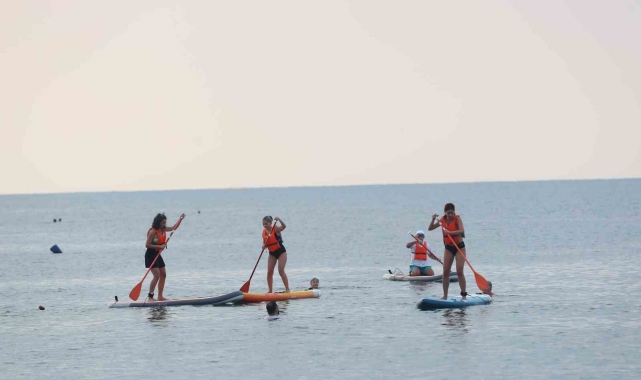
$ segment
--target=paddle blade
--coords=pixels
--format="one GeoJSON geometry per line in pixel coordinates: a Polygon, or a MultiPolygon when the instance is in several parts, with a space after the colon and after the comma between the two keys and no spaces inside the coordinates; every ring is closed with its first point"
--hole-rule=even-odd
{"type": "Polygon", "coordinates": [[[240,291],[244,293],[248,293],[250,288],[250,281],[248,280],[240,289],[240,291]]]}
{"type": "Polygon", "coordinates": [[[135,302],[139,297],[141,292],[142,286],[142,282],[140,282],[133,288],[129,294],[130,299],[134,300],[135,302]]]}
{"type": "Polygon", "coordinates": [[[489,284],[487,280],[484,277],[479,274],[475,272],[474,273],[475,278],[478,288],[481,289],[483,291],[489,288],[489,284]]]}

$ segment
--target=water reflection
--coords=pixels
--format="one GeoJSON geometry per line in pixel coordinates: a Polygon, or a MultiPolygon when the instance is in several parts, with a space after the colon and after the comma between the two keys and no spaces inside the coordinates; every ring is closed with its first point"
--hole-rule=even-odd
{"type": "Polygon", "coordinates": [[[166,321],[169,315],[170,315],[166,307],[162,306],[158,306],[160,307],[154,307],[149,309],[149,315],[148,320],[151,322],[166,321]]]}
{"type": "Polygon", "coordinates": [[[285,315],[287,314],[287,307],[289,306],[290,302],[290,300],[284,300],[282,301],[277,301],[278,306],[279,310],[279,313],[285,315]]]}
{"type": "Polygon", "coordinates": [[[444,321],[443,326],[447,326],[452,328],[459,329],[464,332],[468,332],[467,328],[469,324],[468,317],[467,319],[466,309],[448,309],[443,312],[444,321]]]}
{"type": "Polygon", "coordinates": [[[429,288],[434,287],[432,286],[436,283],[430,282],[411,281],[410,284],[411,289],[413,290],[415,294],[422,297],[424,292],[429,288]]]}

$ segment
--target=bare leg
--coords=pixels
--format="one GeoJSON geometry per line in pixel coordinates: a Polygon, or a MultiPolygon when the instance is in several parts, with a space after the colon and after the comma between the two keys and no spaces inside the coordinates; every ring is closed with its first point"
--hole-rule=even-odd
{"type": "MultiPolygon", "coordinates": [[[[152,268],[151,271],[153,277],[150,284],[150,288],[149,293],[154,293],[155,288],[157,283],[158,283],[160,276],[160,269],[158,268],[152,268]]],[[[153,298],[150,299],[153,300],[153,298]]]]}
{"type": "Polygon", "coordinates": [[[267,282],[268,286],[268,293],[273,293],[273,276],[275,265],[276,267],[277,260],[274,256],[270,255],[268,257],[267,282]]]}
{"type": "Polygon", "coordinates": [[[160,277],[158,285],[158,301],[162,301],[167,299],[163,297],[163,293],[166,277],[166,268],[164,268],[166,267],[160,268],[160,277]]]}
{"type": "Polygon", "coordinates": [[[285,291],[288,292],[290,291],[288,282],[288,278],[285,272],[285,268],[287,261],[287,253],[285,252],[281,254],[277,260],[278,262],[278,270],[282,280],[285,287],[285,291]]]}
{"type": "Polygon", "coordinates": [[[434,272],[432,268],[428,268],[430,269],[427,269],[426,274],[428,276],[434,276],[434,272]]]}
{"type": "Polygon", "coordinates": [[[415,267],[412,271],[411,270],[410,276],[420,276],[420,271],[419,269],[415,267]]]}
{"type": "Polygon", "coordinates": [[[444,300],[448,297],[449,284],[450,282],[450,277],[451,267],[454,260],[454,255],[445,248],[443,257],[444,259],[442,284],[443,282],[443,291],[444,295],[440,298],[444,300]]]}
{"type": "MultiPolygon", "coordinates": [[[[465,261],[462,256],[463,255],[458,254],[456,257],[456,269],[461,292],[466,292],[466,280],[464,274],[464,267],[465,261]]],[[[465,248],[461,248],[461,253],[462,251],[465,256],[466,252],[465,248]]],[[[464,301],[466,298],[464,295],[462,298],[464,301]]]]}

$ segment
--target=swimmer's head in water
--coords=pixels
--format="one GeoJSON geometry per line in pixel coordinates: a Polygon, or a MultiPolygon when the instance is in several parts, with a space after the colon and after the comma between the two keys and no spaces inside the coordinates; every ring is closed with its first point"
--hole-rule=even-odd
{"type": "Polygon", "coordinates": [[[279,311],[277,303],[275,301],[271,301],[267,303],[266,308],[268,315],[271,316],[279,315],[279,311]]]}

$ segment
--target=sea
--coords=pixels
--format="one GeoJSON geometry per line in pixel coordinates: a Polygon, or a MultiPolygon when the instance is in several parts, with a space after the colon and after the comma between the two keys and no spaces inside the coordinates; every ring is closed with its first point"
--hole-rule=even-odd
{"type": "MultiPolygon", "coordinates": [[[[393,379],[517,379],[641,379],[641,275],[641,179],[352,186],[14,195],[0,196],[0,379],[393,379]],[[112,309],[107,306],[117,295],[122,302],[147,271],[144,266],[145,238],[154,216],[161,211],[172,225],[182,212],[187,215],[163,254],[167,267],[166,298],[214,296],[236,291],[248,280],[261,251],[262,217],[278,216],[288,225],[282,236],[289,255],[286,270],[292,290],[306,289],[312,276],[320,279],[321,298],[279,302],[281,319],[266,321],[265,304],[112,309]],[[441,214],[447,202],[453,202],[466,227],[467,258],[477,272],[493,283],[495,295],[492,304],[457,310],[420,311],[415,304],[424,297],[441,297],[442,283],[391,282],[382,278],[390,270],[409,271],[408,231],[427,230],[432,214],[441,214]],[[59,245],[62,254],[51,253],[52,245],[59,245]]],[[[264,254],[251,281],[251,292],[266,292],[266,258],[264,254]]],[[[440,230],[426,232],[426,239],[438,256],[444,255],[440,230]]],[[[469,293],[479,292],[469,266],[464,267],[469,293]]],[[[275,291],[285,290],[277,272],[274,277],[275,291]]],[[[460,292],[458,283],[451,283],[451,296],[460,292]]],[[[141,298],[147,293],[150,277],[146,277],[141,298]]],[[[436,274],[443,268],[434,262],[436,274]]]]}

